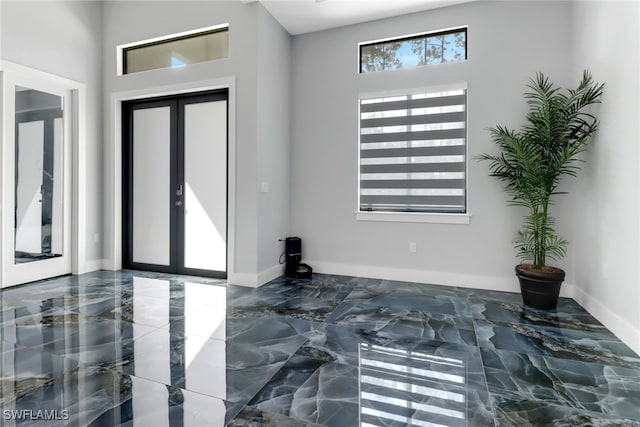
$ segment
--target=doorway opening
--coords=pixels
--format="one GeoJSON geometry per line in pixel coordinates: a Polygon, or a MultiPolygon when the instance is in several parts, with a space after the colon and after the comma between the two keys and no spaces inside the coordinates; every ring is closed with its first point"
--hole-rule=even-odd
{"type": "Polygon", "coordinates": [[[122,242],[123,268],[224,278],[227,272],[228,198],[228,89],[217,90],[128,101],[122,102],[122,168],[123,172],[122,203],[122,242]]]}

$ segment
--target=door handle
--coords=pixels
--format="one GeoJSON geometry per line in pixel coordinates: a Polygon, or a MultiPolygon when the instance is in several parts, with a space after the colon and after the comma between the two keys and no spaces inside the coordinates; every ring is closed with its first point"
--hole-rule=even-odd
{"type": "MultiPolygon", "coordinates": [[[[176,196],[181,197],[183,194],[183,188],[181,184],[179,184],[177,189],[175,193],[176,193],[176,196]]],[[[181,200],[177,200],[175,203],[176,207],[177,205],[178,207],[183,205],[183,201],[181,200]]]]}

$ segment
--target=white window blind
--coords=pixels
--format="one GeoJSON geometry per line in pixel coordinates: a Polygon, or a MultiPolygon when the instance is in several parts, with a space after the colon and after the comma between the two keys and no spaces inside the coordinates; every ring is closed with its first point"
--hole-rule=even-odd
{"type": "Polygon", "coordinates": [[[444,91],[412,93],[397,96],[360,99],[360,181],[359,210],[365,212],[413,212],[466,213],[466,89],[444,91]]]}

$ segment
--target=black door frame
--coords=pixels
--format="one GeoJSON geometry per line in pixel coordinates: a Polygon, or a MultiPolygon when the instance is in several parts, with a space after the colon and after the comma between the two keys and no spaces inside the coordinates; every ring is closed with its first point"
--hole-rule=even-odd
{"type": "Polygon", "coordinates": [[[228,89],[206,91],[126,101],[122,101],[122,247],[123,268],[130,269],[211,277],[226,279],[229,259],[228,251],[229,149],[229,105],[228,89]],[[214,271],[184,267],[184,253],[185,249],[184,234],[185,221],[183,195],[176,192],[180,184],[184,190],[184,105],[199,103],[226,100],[226,194],[225,198],[226,218],[225,242],[227,250],[225,271],[214,271]],[[140,109],[170,106],[170,162],[170,266],[133,262],[133,252],[133,112],[140,109]]]}

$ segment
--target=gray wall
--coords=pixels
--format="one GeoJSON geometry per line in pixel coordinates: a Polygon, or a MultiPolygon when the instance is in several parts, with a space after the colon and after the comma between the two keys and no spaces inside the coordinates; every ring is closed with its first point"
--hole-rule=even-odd
{"type": "Polygon", "coordinates": [[[585,157],[586,163],[575,193],[579,195],[574,212],[576,227],[573,248],[575,252],[576,290],[575,298],[586,308],[640,353],[640,287],[638,283],[640,260],[640,168],[640,147],[638,143],[640,132],[640,84],[638,78],[640,66],[640,5],[636,2],[577,2],[574,6],[574,75],[586,67],[591,70],[595,80],[606,83],[602,104],[596,109],[601,121],[601,126],[593,141],[592,147],[585,157]]]}
{"type": "Polygon", "coordinates": [[[256,98],[258,104],[257,131],[257,162],[258,180],[261,187],[264,182],[268,185],[268,192],[259,194],[257,205],[258,225],[257,229],[258,247],[257,272],[265,277],[283,274],[277,261],[284,246],[277,243],[277,239],[288,235],[291,220],[290,207],[290,160],[291,74],[291,37],[264,8],[260,7],[258,11],[258,92],[256,98]]]}
{"type": "Polygon", "coordinates": [[[87,179],[85,183],[86,189],[86,228],[80,232],[86,234],[86,256],[88,268],[101,268],[102,250],[101,243],[94,241],[94,234],[102,235],[103,217],[102,197],[103,179],[102,156],[102,61],[101,53],[102,19],[102,6],[100,2],[16,2],[2,2],[0,6],[0,30],[1,38],[0,55],[2,59],[84,83],[86,87],[86,159],[87,179]]]}
{"type": "MultiPolygon", "coordinates": [[[[475,2],[415,14],[294,37],[293,44],[292,166],[293,218],[291,232],[303,238],[305,259],[318,271],[517,291],[517,283],[512,272],[517,261],[511,243],[523,212],[505,205],[506,196],[497,180],[488,177],[488,164],[470,161],[468,167],[468,210],[472,217],[470,225],[376,222],[356,221],[357,199],[357,176],[358,94],[398,88],[425,87],[464,82],[468,83],[468,157],[495,149],[485,128],[501,124],[514,128],[522,124],[526,106],[522,96],[528,79],[540,70],[560,85],[575,80],[571,65],[571,4],[558,2],[475,2]],[[468,25],[468,61],[361,75],[357,73],[357,43],[367,41],[468,25]],[[417,242],[417,253],[409,253],[409,242],[417,242]]],[[[572,240],[571,215],[566,215],[574,199],[570,195],[554,206],[559,228],[572,240]]],[[[572,251],[559,267],[572,266],[572,251]]],[[[574,280],[572,268],[568,268],[568,283],[574,280]]]]}
{"type": "MultiPolygon", "coordinates": [[[[290,38],[273,18],[257,3],[226,2],[145,1],[141,2],[104,2],[104,89],[105,123],[109,122],[113,104],[110,97],[115,93],[133,91],[218,78],[235,77],[237,102],[235,131],[236,139],[235,189],[229,189],[235,192],[235,266],[229,266],[236,273],[235,282],[245,284],[257,284],[259,276],[267,280],[279,275],[278,252],[273,235],[285,234],[287,230],[289,199],[288,183],[289,121],[289,89],[288,85],[290,38]],[[116,49],[119,45],[224,23],[230,24],[230,58],[196,64],[182,68],[157,70],[121,76],[116,75],[116,49]],[[269,193],[260,193],[262,182],[269,182],[269,193]]],[[[119,256],[112,242],[106,242],[105,253],[119,256]]],[[[115,180],[108,176],[106,198],[112,193],[115,180]]],[[[105,132],[106,150],[113,139],[110,129],[105,132]]],[[[114,236],[110,221],[106,220],[105,226],[107,234],[114,236]]],[[[105,153],[105,163],[111,164],[111,153],[105,153]]]]}

